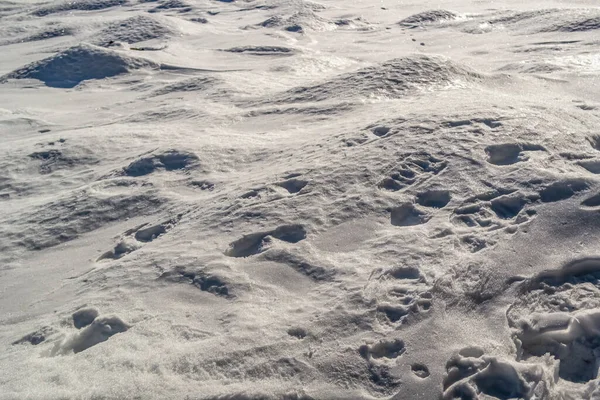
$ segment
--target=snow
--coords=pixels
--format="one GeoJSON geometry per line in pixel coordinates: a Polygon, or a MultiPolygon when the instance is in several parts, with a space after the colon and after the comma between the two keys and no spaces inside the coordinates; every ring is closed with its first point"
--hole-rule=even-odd
{"type": "Polygon", "coordinates": [[[448,0],[434,2],[307,0],[91,0],[36,2],[0,1],[0,360],[0,399],[366,399],[591,400],[600,398],[600,258],[597,233],[600,226],[600,102],[598,40],[600,9],[594,0],[539,0],[535,2],[448,0]]]}

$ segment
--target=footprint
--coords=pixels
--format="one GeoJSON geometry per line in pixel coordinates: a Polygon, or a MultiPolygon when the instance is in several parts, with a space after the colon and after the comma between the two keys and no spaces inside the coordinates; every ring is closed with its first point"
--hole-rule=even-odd
{"type": "Polygon", "coordinates": [[[475,253],[480,251],[488,247],[489,247],[490,243],[485,238],[472,235],[464,235],[460,240],[467,248],[471,253],[475,253]]]}
{"type": "Polygon", "coordinates": [[[116,260],[121,258],[130,253],[140,248],[140,245],[136,243],[129,240],[122,240],[111,250],[103,254],[96,260],[97,262],[108,259],[116,260]]]}
{"type": "Polygon", "coordinates": [[[203,291],[219,296],[227,298],[233,298],[234,296],[230,293],[230,289],[227,283],[221,278],[213,274],[208,274],[202,271],[187,271],[183,269],[176,269],[176,270],[165,272],[158,279],[174,283],[186,283],[194,286],[203,291]]]}
{"type": "Polygon", "coordinates": [[[397,191],[407,187],[416,183],[422,183],[432,176],[436,175],[445,169],[447,165],[446,161],[437,158],[427,153],[419,153],[406,156],[397,166],[395,166],[390,174],[379,182],[378,188],[391,191],[397,191]]]}
{"type": "Polygon", "coordinates": [[[382,324],[396,330],[397,325],[404,324],[410,319],[421,319],[430,311],[433,304],[432,296],[430,291],[431,285],[427,282],[426,278],[416,266],[396,266],[388,269],[380,273],[379,277],[370,281],[367,293],[373,293],[373,301],[376,305],[377,318],[382,324]]]}
{"type": "Polygon", "coordinates": [[[417,267],[411,266],[405,267],[407,266],[401,266],[399,267],[395,267],[388,270],[383,274],[393,277],[394,279],[405,280],[419,280],[423,278],[420,271],[417,267]]]}
{"type": "MultiPolygon", "coordinates": [[[[59,149],[54,148],[52,149],[37,151],[28,155],[28,157],[39,162],[39,170],[40,174],[48,174],[61,169],[73,168],[92,165],[99,163],[99,159],[96,157],[91,149],[81,146],[63,147],[59,149]]],[[[38,144],[42,146],[54,146],[58,145],[55,141],[38,144]]],[[[58,142],[64,145],[66,139],[59,139],[58,142]]]]}
{"type": "Polygon", "coordinates": [[[308,182],[304,180],[293,178],[282,182],[275,184],[285,189],[291,194],[295,194],[299,192],[307,186],[308,182]]]}
{"type": "Polygon", "coordinates": [[[42,343],[48,339],[48,337],[56,333],[56,331],[52,327],[46,326],[39,329],[34,332],[28,334],[17,340],[11,343],[13,344],[11,345],[30,344],[35,346],[42,343]]]}
{"type": "Polygon", "coordinates": [[[405,185],[399,181],[390,177],[386,178],[385,178],[379,182],[378,186],[380,189],[384,189],[390,191],[397,191],[402,189],[406,187],[406,185],[405,185]]]}
{"type": "Polygon", "coordinates": [[[363,144],[369,141],[369,137],[365,134],[361,134],[358,136],[354,137],[350,137],[341,139],[341,141],[345,146],[350,147],[358,146],[363,144]]]}
{"type": "Polygon", "coordinates": [[[161,235],[167,232],[172,226],[168,223],[164,223],[141,229],[135,232],[134,238],[141,242],[150,242],[152,241],[161,235]]]}
{"type": "Polygon", "coordinates": [[[487,161],[492,164],[497,165],[508,165],[516,163],[520,161],[525,161],[528,159],[521,153],[525,151],[545,151],[544,147],[538,145],[513,143],[491,145],[485,148],[488,157],[487,161]]]}
{"type": "Polygon", "coordinates": [[[529,201],[521,193],[514,195],[509,195],[498,197],[492,200],[490,206],[491,210],[495,213],[498,218],[503,219],[511,219],[515,218],[529,201]]]}
{"type": "Polygon", "coordinates": [[[445,190],[430,190],[417,194],[416,201],[419,205],[426,207],[439,208],[443,208],[449,203],[451,199],[451,195],[449,191],[445,190]]]}
{"type": "Polygon", "coordinates": [[[476,118],[471,120],[463,120],[449,121],[445,124],[451,128],[457,127],[470,126],[476,124],[474,123],[482,124],[486,125],[488,128],[493,129],[500,127],[503,125],[500,121],[492,118],[476,118]]]}
{"type": "Polygon", "coordinates": [[[207,180],[195,180],[190,182],[191,185],[201,190],[205,191],[205,190],[209,191],[213,191],[216,185],[212,182],[207,180]]]}
{"type": "Polygon", "coordinates": [[[368,360],[372,358],[375,359],[385,358],[389,359],[393,359],[397,358],[403,354],[406,350],[405,345],[403,341],[399,339],[396,339],[392,341],[388,341],[384,340],[372,345],[362,345],[358,350],[360,355],[364,358],[368,360]]]}
{"type": "Polygon", "coordinates": [[[231,257],[246,257],[261,253],[264,249],[263,248],[264,242],[267,237],[271,237],[289,243],[296,243],[306,238],[306,229],[301,225],[296,224],[292,225],[283,225],[273,230],[255,233],[246,235],[239,239],[231,243],[229,248],[224,254],[231,257]]]}
{"type": "Polygon", "coordinates": [[[582,201],[581,205],[588,207],[596,207],[600,206],[600,193],[598,193],[582,201]]]}
{"type": "Polygon", "coordinates": [[[558,181],[547,186],[540,191],[540,198],[542,202],[554,202],[568,199],[578,193],[589,189],[590,185],[586,180],[580,179],[566,179],[568,180],[558,181]]]}
{"type": "Polygon", "coordinates": [[[491,218],[492,214],[481,204],[473,204],[464,206],[454,209],[454,214],[452,217],[452,221],[457,225],[465,225],[469,227],[489,227],[491,224],[491,218]]]}
{"type": "Polygon", "coordinates": [[[462,349],[459,351],[459,355],[466,358],[479,358],[483,356],[484,355],[484,351],[481,347],[475,346],[470,346],[472,347],[467,347],[462,349]]]}
{"type": "Polygon", "coordinates": [[[485,151],[488,155],[488,162],[492,164],[499,165],[507,165],[515,163],[522,160],[519,158],[521,154],[522,149],[519,144],[501,144],[499,145],[493,145],[486,147],[485,151]]]}
{"type": "Polygon", "coordinates": [[[388,304],[382,304],[377,307],[377,311],[384,314],[389,321],[393,323],[400,322],[404,319],[409,315],[409,308],[405,306],[395,306],[388,304]]]}
{"type": "Polygon", "coordinates": [[[309,333],[306,329],[299,327],[292,327],[287,330],[287,334],[298,339],[303,339],[307,337],[309,333]]]}
{"type": "Polygon", "coordinates": [[[382,137],[386,135],[390,132],[391,129],[389,127],[383,126],[377,126],[379,127],[375,127],[372,131],[373,134],[379,137],[382,137]]]}
{"type": "MultiPolygon", "coordinates": [[[[536,195],[527,196],[519,192],[503,189],[481,194],[470,199],[454,210],[451,220],[455,225],[494,230],[504,227],[513,229],[517,226],[530,221],[536,213],[534,209],[526,207],[540,198],[536,195]]],[[[467,242],[473,243],[473,240],[466,239],[467,242]]]]}
{"type": "Polygon", "coordinates": [[[149,243],[167,232],[175,226],[180,216],[156,225],[145,228],[147,224],[143,224],[139,226],[124,232],[122,240],[111,250],[101,255],[97,260],[98,261],[109,259],[116,260],[121,258],[128,254],[137,250],[142,247],[143,243],[149,243]],[[129,236],[133,235],[133,239],[129,236]]]}
{"type": "Polygon", "coordinates": [[[423,224],[429,221],[431,217],[424,212],[419,210],[411,203],[404,203],[399,206],[392,208],[390,212],[391,222],[392,226],[411,226],[423,224]]]}
{"type": "Polygon", "coordinates": [[[133,177],[138,177],[147,175],[159,170],[173,171],[176,170],[182,170],[195,165],[198,163],[199,159],[195,154],[188,152],[173,150],[169,150],[162,153],[150,155],[150,156],[143,157],[133,162],[123,169],[123,174],[133,177]]]}
{"type": "MultiPolygon", "coordinates": [[[[332,268],[322,266],[307,258],[306,255],[300,255],[294,254],[286,249],[271,249],[270,251],[266,252],[261,255],[262,259],[286,265],[290,267],[299,273],[317,282],[331,281],[333,279],[335,272],[332,268]]],[[[324,261],[320,260],[317,262],[321,263],[324,261]]]]}
{"type": "Polygon", "coordinates": [[[558,154],[564,158],[570,161],[584,160],[588,160],[593,158],[595,157],[586,153],[581,154],[583,153],[566,152],[562,152],[558,154]]]}
{"type": "Polygon", "coordinates": [[[430,376],[429,368],[425,365],[420,363],[415,363],[411,365],[411,371],[418,377],[422,379],[424,379],[430,376]]]}
{"type": "Polygon", "coordinates": [[[240,198],[244,199],[248,199],[257,197],[260,195],[261,189],[253,189],[241,195],[240,198]]]}
{"type": "Polygon", "coordinates": [[[584,161],[578,161],[580,162],[576,163],[585,169],[589,172],[593,174],[600,174],[600,160],[586,160],[584,161]]]}

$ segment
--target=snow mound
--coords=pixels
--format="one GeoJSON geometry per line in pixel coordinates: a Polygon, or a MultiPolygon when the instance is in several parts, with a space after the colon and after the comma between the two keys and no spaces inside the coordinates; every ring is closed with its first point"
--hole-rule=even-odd
{"type": "Polygon", "coordinates": [[[32,209],[26,213],[17,216],[3,221],[3,225],[7,227],[11,225],[16,229],[5,228],[1,234],[5,240],[0,245],[0,252],[7,252],[19,247],[34,250],[38,250],[51,247],[74,239],[85,233],[93,231],[112,222],[141,215],[145,215],[155,211],[165,201],[152,190],[135,193],[137,187],[136,182],[107,180],[103,182],[105,186],[112,184],[131,188],[134,192],[130,194],[114,195],[98,193],[91,189],[78,191],[64,197],[32,209]],[[35,228],[29,224],[33,221],[37,221],[35,228]]]}
{"type": "Polygon", "coordinates": [[[303,9],[295,12],[288,16],[284,15],[275,15],[260,23],[254,26],[247,27],[247,29],[254,28],[282,28],[286,31],[290,32],[303,33],[309,31],[332,31],[337,29],[358,30],[370,30],[374,27],[362,17],[336,19],[336,20],[325,18],[318,15],[311,8],[303,9]]]}
{"type": "Polygon", "coordinates": [[[375,27],[363,17],[355,17],[353,18],[343,18],[335,20],[333,22],[337,28],[341,29],[362,31],[366,31],[375,29],[375,27]]]}
{"type": "Polygon", "coordinates": [[[413,27],[419,26],[421,25],[439,23],[444,21],[456,19],[459,15],[451,11],[445,10],[429,10],[423,12],[412,15],[400,21],[399,24],[404,26],[413,27]]]}
{"type": "Polygon", "coordinates": [[[126,56],[122,54],[91,45],[83,44],[68,49],[53,56],[27,65],[0,78],[0,83],[9,79],[37,79],[44,82],[47,86],[61,88],[73,88],[83,81],[94,79],[101,79],[126,73],[132,69],[145,68],[159,68],[159,65],[148,60],[126,56]]]}
{"type": "Polygon", "coordinates": [[[579,32],[590,31],[600,29],[600,10],[596,9],[542,9],[538,10],[521,12],[511,12],[507,14],[492,18],[487,22],[493,26],[497,26],[501,25],[514,30],[523,30],[536,33],[547,32],[579,32]]]}
{"type": "Polygon", "coordinates": [[[72,27],[64,26],[57,26],[46,29],[40,30],[28,36],[17,36],[9,32],[9,35],[1,35],[4,36],[14,36],[4,41],[0,41],[0,45],[8,45],[20,43],[34,42],[43,40],[47,40],[60,37],[73,35],[78,31],[72,27]]]}
{"type": "Polygon", "coordinates": [[[309,10],[317,12],[328,9],[325,5],[315,2],[303,0],[268,0],[263,2],[257,3],[248,2],[250,6],[243,6],[244,3],[240,2],[237,3],[238,7],[242,3],[242,10],[271,10],[275,9],[289,11],[294,11],[309,10]]]}
{"type": "Polygon", "coordinates": [[[565,15],[562,9],[559,17],[550,22],[548,26],[542,27],[541,32],[580,32],[600,29],[600,9],[587,9],[585,10],[574,10],[569,12],[565,15]]]}
{"type": "Polygon", "coordinates": [[[318,11],[322,11],[327,9],[327,7],[321,3],[303,0],[290,0],[286,2],[282,2],[278,1],[272,2],[284,6],[290,6],[295,7],[301,9],[307,9],[318,12],[318,11]]]}
{"type": "MultiPolygon", "coordinates": [[[[223,95],[224,91],[220,89],[223,87],[223,81],[220,79],[212,77],[197,77],[188,79],[168,84],[152,92],[151,96],[156,96],[167,95],[172,93],[191,92],[209,92],[213,95],[219,97],[223,95]]],[[[230,91],[229,87],[227,90],[230,91]]]]}
{"type": "Polygon", "coordinates": [[[548,61],[536,61],[531,60],[527,61],[523,61],[518,63],[511,63],[504,66],[499,69],[499,71],[518,72],[528,74],[547,74],[556,72],[560,72],[565,70],[565,68],[548,61]]]}
{"type": "Polygon", "coordinates": [[[381,64],[338,76],[331,80],[313,86],[296,88],[274,97],[274,101],[283,103],[292,102],[324,101],[335,98],[370,97],[377,96],[398,98],[413,90],[436,86],[447,86],[459,80],[467,80],[476,79],[481,76],[466,68],[443,57],[422,55],[413,55],[388,61],[381,64]]]}
{"type": "Polygon", "coordinates": [[[37,41],[50,39],[58,37],[73,35],[75,34],[76,30],[72,28],[68,27],[57,27],[46,30],[43,30],[28,37],[23,40],[26,42],[37,41]]]}
{"type": "Polygon", "coordinates": [[[282,28],[289,32],[293,32],[302,33],[306,31],[322,31],[333,30],[337,27],[334,22],[318,15],[313,11],[309,9],[305,9],[294,13],[288,17],[278,15],[271,17],[257,25],[257,27],[272,28],[282,28]]]}
{"type": "Polygon", "coordinates": [[[22,5],[21,4],[10,1],[0,1],[0,17],[7,15],[9,15],[14,12],[20,9],[22,5]]]}
{"type": "Polygon", "coordinates": [[[34,11],[33,15],[41,17],[52,14],[57,13],[71,11],[95,11],[120,6],[127,4],[127,0],[85,0],[83,1],[69,1],[57,2],[53,4],[41,7],[34,11]]]}
{"type": "Polygon", "coordinates": [[[508,25],[513,24],[517,24],[523,22],[527,22],[534,19],[538,18],[542,18],[550,15],[554,15],[558,12],[564,13],[564,10],[554,9],[542,9],[538,10],[526,11],[518,12],[512,11],[507,14],[494,18],[490,19],[489,23],[498,24],[504,24],[508,25]]]}
{"type": "Polygon", "coordinates": [[[180,13],[184,13],[188,12],[192,10],[192,6],[188,3],[184,1],[180,0],[166,0],[168,1],[163,1],[159,3],[159,5],[152,9],[148,10],[148,12],[153,13],[161,12],[166,11],[176,11],[180,13]]]}
{"type": "Polygon", "coordinates": [[[98,34],[96,43],[101,46],[106,46],[114,42],[122,42],[130,44],[155,39],[164,39],[174,34],[174,30],[165,24],[154,18],[143,16],[135,16],[116,22],[110,24],[98,34]]]}

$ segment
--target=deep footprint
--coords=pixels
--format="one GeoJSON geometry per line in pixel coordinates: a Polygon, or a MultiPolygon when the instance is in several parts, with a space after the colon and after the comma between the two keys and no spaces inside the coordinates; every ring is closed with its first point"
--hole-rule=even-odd
{"type": "Polygon", "coordinates": [[[101,255],[96,261],[100,261],[108,259],[116,260],[121,258],[130,253],[138,249],[140,247],[134,243],[123,240],[117,244],[113,249],[101,255]]]}
{"type": "Polygon", "coordinates": [[[197,163],[199,159],[195,154],[174,150],[168,150],[166,152],[145,157],[143,157],[133,162],[123,169],[125,175],[133,177],[138,177],[150,174],[158,170],[164,170],[168,171],[181,170],[189,167],[197,163]]]}
{"type": "Polygon", "coordinates": [[[580,203],[584,206],[589,207],[596,207],[600,206],[600,193],[598,193],[586,199],[580,203]]]}
{"type": "Polygon", "coordinates": [[[528,202],[526,198],[520,195],[514,196],[503,196],[496,198],[491,201],[491,208],[498,217],[502,219],[511,219],[517,216],[523,208],[528,202]]]}
{"type": "Polygon", "coordinates": [[[394,226],[412,226],[426,223],[430,218],[430,216],[423,212],[419,210],[411,203],[405,203],[401,205],[392,209],[390,213],[391,223],[394,226]]]}
{"type": "Polygon", "coordinates": [[[438,208],[443,208],[449,203],[451,199],[451,195],[449,191],[445,190],[430,190],[425,192],[419,193],[416,198],[417,203],[425,207],[438,208]]]}
{"type": "Polygon", "coordinates": [[[410,266],[406,267],[402,266],[400,267],[396,267],[389,270],[384,274],[400,280],[413,280],[422,278],[420,271],[417,267],[410,266]]]}
{"type": "Polygon", "coordinates": [[[428,377],[430,374],[428,367],[426,365],[418,363],[416,363],[411,365],[411,370],[414,374],[420,378],[424,379],[428,377]]]}
{"type": "Polygon", "coordinates": [[[308,182],[308,181],[293,178],[276,184],[279,186],[285,189],[291,194],[295,194],[299,192],[307,186],[308,182]]]}
{"type": "Polygon", "coordinates": [[[540,191],[540,198],[542,202],[554,202],[568,199],[578,193],[589,189],[589,183],[582,179],[569,179],[571,180],[566,180],[555,182],[540,191]]]}
{"type": "Polygon", "coordinates": [[[522,152],[527,151],[545,151],[544,147],[538,145],[513,143],[508,143],[504,144],[491,145],[485,148],[485,150],[488,156],[488,162],[495,165],[509,165],[525,160],[523,157],[522,152]]]}
{"type": "Polygon", "coordinates": [[[25,344],[27,343],[35,346],[40,344],[44,342],[47,338],[55,332],[53,328],[47,326],[41,328],[34,332],[28,334],[17,340],[11,343],[14,345],[25,344]]]}
{"type": "Polygon", "coordinates": [[[405,345],[403,341],[399,339],[396,339],[392,341],[381,341],[377,343],[370,346],[368,345],[363,345],[359,348],[359,352],[363,358],[367,359],[372,358],[377,359],[384,358],[393,359],[398,357],[402,355],[406,350],[405,345]]]}
{"type": "Polygon", "coordinates": [[[214,295],[228,298],[232,298],[233,296],[230,292],[228,285],[223,279],[213,274],[207,274],[201,271],[188,271],[178,269],[180,270],[169,271],[162,274],[158,279],[174,283],[185,283],[193,285],[202,291],[205,291],[214,295]]]}
{"type": "Polygon", "coordinates": [[[296,224],[292,225],[283,225],[273,230],[246,235],[230,244],[230,248],[225,253],[226,255],[232,257],[246,257],[261,253],[263,250],[263,240],[269,236],[282,241],[290,243],[296,243],[306,238],[306,229],[301,225],[296,224]]]}
{"type": "Polygon", "coordinates": [[[390,322],[395,323],[401,321],[410,314],[407,308],[401,306],[381,305],[377,307],[377,311],[383,313],[390,322]]]}
{"type": "Polygon", "coordinates": [[[167,232],[170,227],[168,224],[160,224],[139,230],[134,235],[135,239],[141,242],[150,242],[152,241],[161,235],[167,232]]]}
{"type": "Polygon", "coordinates": [[[438,174],[446,168],[448,162],[437,158],[427,153],[408,154],[394,169],[389,175],[381,180],[378,185],[379,188],[391,191],[397,191],[419,182],[425,181],[432,176],[438,174]]]}

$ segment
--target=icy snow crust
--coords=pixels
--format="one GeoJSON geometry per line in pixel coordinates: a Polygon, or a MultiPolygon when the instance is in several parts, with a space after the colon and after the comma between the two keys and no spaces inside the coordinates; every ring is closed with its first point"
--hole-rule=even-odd
{"type": "Polygon", "coordinates": [[[359,399],[600,400],[600,86],[600,9],[594,0],[518,2],[444,1],[433,2],[262,0],[63,0],[44,3],[0,1],[0,399],[359,399]]]}

